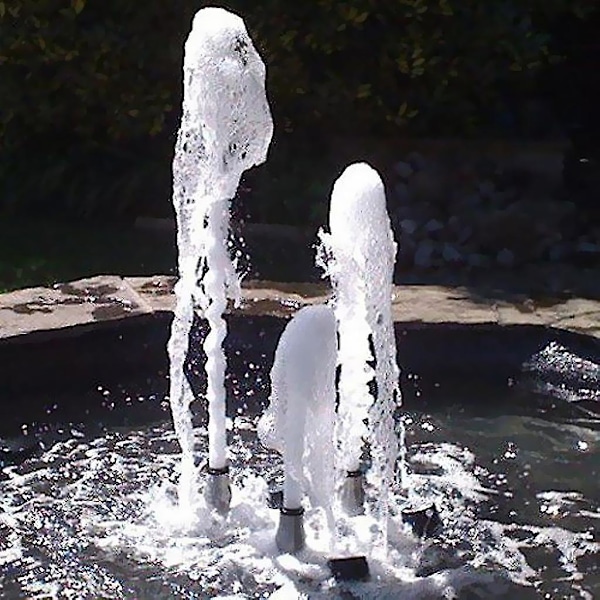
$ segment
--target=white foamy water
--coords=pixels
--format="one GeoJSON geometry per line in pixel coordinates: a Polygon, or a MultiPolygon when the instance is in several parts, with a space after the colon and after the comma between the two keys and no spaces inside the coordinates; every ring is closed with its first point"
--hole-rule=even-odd
{"type": "Polygon", "coordinates": [[[378,173],[366,163],[355,163],[348,167],[334,184],[331,200],[329,223],[330,233],[319,232],[323,246],[317,260],[330,277],[334,291],[334,306],[338,322],[340,378],[337,439],[339,444],[338,459],[345,470],[354,471],[359,469],[364,439],[371,444],[372,466],[368,474],[377,483],[377,511],[381,528],[380,546],[383,551],[386,545],[387,495],[394,482],[397,459],[402,464],[403,435],[399,424],[399,431],[395,431],[394,413],[401,403],[395,339],[391,309],[393,273],[397,249],[387,212],[384,186],[378,173]],[[369,392],[369,383],[374,376],[377,390],[376,399],[369,392]],[[369,346],[370,337],[373,345],[374,357],[369,346]],[[368,364],[375,359],[374,369],[368,364]]]}
{"type": "MultiPolygon", "coordinates": [[[[194,524],[183,523],[177,501],[178,443],[168,424],[134,430],[112,431],[99,438],[62,441],[38,457],[4,470],[7,479],[0,482],[0,588],[5,597],[108,598],[340,598],[427,598],[594,598],[600,589],[596,569],[600,546],[591,526],[597,522],[598,504],[586,491],[567,493],[552,489],[548,474],[555,459],[552,452],[525,478],[508,487],[501,481],[513,482],[508,466],[519,471],[532,461],[527,449],[532,433],[572,446],[571,437],[587,441],[587,470],[600,450],[598,432],[573,428],[566,438],[562,427],[525,419],[475,421],[472,434],[461,437],[468,419],[422,417],[407,427],[411,440],[409,484],[417,495],[435,501],[446,527],[438,539],[422,543],[403,528],[398,513],[403,499],[392,493],[389,527],[389,551],[386,558],[368,556],[373,579],[363,583],[335,584],[325,564],[330,555],[326,518],[322,509],[305,498],[307,550],[294,557],[277,553],[274,538],[279,512],[266,508],[267,477],[278,470],[279,459],[263,449],[255,435],[257,421],[241,417],[230,447],[234,495],[230,515],[224,520],[208,510],[200,496],[193,505],[194,524]],[[494,518],[492,509],[500,502],[519,512],[512,519],[494,518]],[[514,439],[509,458],[498,464],[482,455],[507,457],[504,439],[514,439]],[[539,506],[539,513],[519,514],[530,501],[539,506]],[[488,442],[478,441],[476,453],[464,444],[485,436],[488,442]],[[537,495],[529,489],[541,485],[537,495]],[[527,431],[527,438],[514,432],[527,431]]],[[[362,540],[370,540],[374,519],[367,515],[347,522],[362,540]]],[[[556,479],[559,483],[576,463],[577,448],[556,479]]],[[[203,449],[208,449],[207,431],[199,429],[194,432],[203,449]]],[[[539,447],[530,455],[541,457],[539,447]]]]}
{"type": "Polygon", "coordinates": [[[303,493],[309,494],[313,506],[320,506],[327,512],[329,523],[333,524],[333,499],[335,490],[334,463],[335,379],[337,354],[336,323],[334,312],[328,305],[304,307],[297,312],[287,325],[279,340],[271,373],[271,393],[268,407],[259,424],[259,436],[265,445],[282,453],[284,464],[284,507],[292,509],[301,508],[303,493]]]}
{"type": "Polygon", "coordinates": [[[210,324],[203,347],[206,353],[207,400],[209,413],[209,463],[212,468],[223,468],[227,462],[225,430],[225,394],[224,381],[226,364],[222,346],[227,330],[223,316],[228,298],[239,299],[239,278],[227,248],[229,225],[229,202],[234,196],[244,171],[265,161],[272,134],[273,126],[265,90],[265,67],[253,45],[242,19],[220,8],[204,8],[197,13],[185,45],[182,117],[173,160],[173,199],[177,220],[178,265],[180,278],[175,288],[177,300],[168,348],[170,361],[170,398],[175,428],[182,451],[180,498],[183,510],[190,510],[196,488],[193,452],[194,445],[189,408],[193,396],[183,370],[195,305],[210,324]]]}
{"type": "Polygon", "coordinates": [[[582,357],[557,342],[553,341],[531,357],[523,366],[523,372],[531,378],[527,383],[539,392],[554,397],[563,399],[569,402],[578,403],[582,401],[598,402],[600,398],[600,365],[588,359],[582,357]]]}

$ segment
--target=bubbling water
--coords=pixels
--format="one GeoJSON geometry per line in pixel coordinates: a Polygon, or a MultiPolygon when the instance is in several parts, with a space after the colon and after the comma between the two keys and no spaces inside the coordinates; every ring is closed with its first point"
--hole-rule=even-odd
{"type": "Polygon", "coordinates": [[[326,511],[329,525],[333,526],[332,499],[334,492],[333,440],[335,416],[335,371],[337,355],[335,314],[328,305],[304,307],[297,312],[286,327],[279,340],[271,373],[271,393],[268,408],[259,421],[258,434],[264,445],[283,453],[285,474],[284,493],[284,506],[289,509],[301,508],[302,491],[308,492],[312,506],[320,506],[326,511]]]}
{"type": "Polygon", "coordinates": [[[224,382],[226,362],[222,346],[227,330],[223,316],[228,298],[238,299],[240,289],[236,266],[229,255],[226,243],[229,229],[229,202],[234,196],[244,171],[265,161],[273,130],[273,125],[265,90],[265,67],[253,45],[242,19],[220,8],[204,8],[197,13],[185,45],[183,107],[173,163],[173,200],[177,221],[178,266],[180,278],[176,286],[176,304],[168,349],[170,361],[170,400],[175,428],[182,451],[182,465],[179,494],[182,507],[191,508],[195,491],[193,450],[194,438],[189,408],[193,395],[183,370],[195,305],[200,308],[209,325],[209,332],[205,340],[207,388],[206,396],[209,409],[209,467],[223,469],[227,463],[225,424],[225,393],[224,382]]]}
{"type": "MultiPolygon", "coordinates": [[[[421,495],[434,499],[446,525],[442,540],[421,542],[405,532],[399,515],[391,512],[388,557],[369,557],[371,581],[337,586],[326,566],[330,553],[319,509],[306,508],[307,549],[298,557],[282,556],[274,544],[277,512],[267,508],[264,476],[276,461],[256,440],[256,418],[239,417],[230,445],[234,496],[226,523],[212,523],[205,509],[197,531],[179,523],[174,473],[179,461],[177,442],[169,423],[106,431],[103,435],[59,441],[38,456],[3,470],[0,485],[0,596],[11,598],[205,598],[209,597],[268,598],[274,591],[278,598],[404,598],[408,599],[471,598],[595,598],[600,590],[597,568],[600,547],[596,532],[600,509],[594,484],[600,439],[598,431],[528,418],[496,416],[479,420],[457,409],[443,415],[413,414],[406,427],[412,441],[408,458],[411,466],[408,484],[421,495]],[[499,461],[490,460],[506,448],[506,439],[513,439],[517,457],[499,461]],[[559,492],[570,473],[578,477],[577,493],[559,492]],[[584,454],[573,445],[582,438],[590,445],[584,454]],[[508,521],[497,515],[496,508],[504,515],[513,510],[518,514],[508,521]],[[436,558],[436,549],[455,552],[436,558]],[[548,454],[549,441],[559,446],[548,454]],[[506,474],[510,485],[499,482],[506,474]],[[556,452],[566,461],[555,461],[556,452]],[[532,471],[523,478],[522,469],[532,471]]],[[[205,430],[197,429],[197,441],[205,451],[208,443],[205,430]]],[[[365,516],[359,532],[368,537],[372,520],[365,516]]]]}

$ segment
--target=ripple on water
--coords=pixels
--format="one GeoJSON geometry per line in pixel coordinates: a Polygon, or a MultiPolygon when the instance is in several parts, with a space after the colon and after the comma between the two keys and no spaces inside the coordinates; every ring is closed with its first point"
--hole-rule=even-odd
{"type": "MultiPolygon", "coordinates": [[[[409,435],[415,435],[409,456],[408,495],[434,500],[446,525],[442,539],[421,543],[404,530],[398,513],[403,497],[397,495],[390,523],[390,553],[385,560],[370,559],[372,578],[369,582],[336,587],[326,566],[329,544],[323,514],[318,510],[306,510],[306,525],[309,549],[299,557],[279,556],[273,543],[278,513],[266,508],[267,481],[279,475],[279,463],[256,443],[253,420],[237,417],[231,446],[234,495],[231,514],[226,522],[214,518],[200,499],[191,515],[182,514],[175,503],[179,449],[168,424],[130,431],[112,431],[92,440],[75,439],[59,442],[38,457],[4,470],[8,478],[0,484],[0,580],[6,597],[202,598],[213,597],[333,598],[457,598],[467,592],[489,598],[534,597],[545,593],[560,598],[565,589],[584,599],[599,590],[596,563],[599,546],[589,526],[598,522],[598,506],[579,492],[541,490],[531,499],[550,521],[505,522],[485,513],[495,503],[519,503],[519,497],[505,498],[500,468],[490,460],[485,465],[466,445],[439,441],[436,436],[449,435],[448,424],[429,416],[425,420],[433,426],[423,429],[416,418],[409,435]]],[[[350,533],[345,550],[368,553],[371,521],[364,517],[337,523],[340,531],[350,533]]],[[[199,452],[204,455],[206,448],[205,431],[199,430],[199,452]]],[[[522,455],[517,439],[509,451],[522,455]]],[[[506,442],[495,446],[498,453],[506,453],[506,442]]]]}

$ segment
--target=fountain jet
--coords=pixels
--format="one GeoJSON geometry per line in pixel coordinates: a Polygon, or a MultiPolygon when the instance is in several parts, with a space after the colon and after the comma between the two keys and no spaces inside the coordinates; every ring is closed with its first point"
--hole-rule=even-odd
{"type": "Polygon", "coordinates": [[[334,292],[334,308],[338,324],[339,342],[338,362],[340,367],[338,419],[337,423],[338,459],[347,475],[341,486],[341,502],[347,513],[354,515],[363,512],[364,491],[362,486],[361,459],[365,439],[370,443],[373,467],[371,471],[378,491],[377,508],[381,530],[379,546],[384,552],[387,544],[387,507],[389,491],[393,481],[395,463],[403,446],[403,439],[399,447],[395,430],[394,413],[400,401],[399,380],[391,307],[393,271],[397,249],[386,208],[384,186],[378,173],[366,163],[356,163],[347,167],[335,183],[331,197],[329,224],[331,233],[320,232],[322,246],[317,261],[329,275],[334,292]],[[376,393],[371,393],[370,385],[374,378],[376,393]]]}
{"type": "Polygon", "coordinates": [[[262,444],[282,453],[285,473],[282,506],[276,540],[279,549],[284,552],[299,552],[304,546],[302,497],[304,492],[308,492],[313,506],[322,506],[326,512],[331,534],[334,523],[331,502],[335,483],[333,442],[335,409],[336,325],[335,315],[328,305],[305,307],[299,310],[287,325],[279,340],[271,373],[271,392],[269,406],[259,421],[258,431],[262,444]]]}
{"type": "Polygon", "coordinates": [[[183,105],[173,164],[173,203],[176,212],[179,280],[175,286],[176,304],[168,349],[170,360],[170,398],[175,430],[182,449],[182,471],[179,490],[180,505],[191,508],[195,492],[194,439],[190,409],[193,394],[183,371],[195,307],[208,322],[209,331],[203,345],[206,355],[209,449],[208,467],[209,479],[217,477],[207,485],[206,500],[220,512],[227,512],[230,494],[227,470],[225,394],[224,382],[226,363],[223,347],[227,329],[223,316],[229,298],[239,299],[239,278],[227,248],[230,215],[229,202],[234,196],[244,171],[265,161],[273,130],[273,125],[265,90],[265,66],[254,47],[241,18],[223,9],[203,8],[195,15],[191,31],[185,44],[183,105]]]}

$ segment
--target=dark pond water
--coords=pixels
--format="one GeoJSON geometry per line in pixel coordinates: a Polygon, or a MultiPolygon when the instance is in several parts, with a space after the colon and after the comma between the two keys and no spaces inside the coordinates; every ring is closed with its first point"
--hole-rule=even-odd
{"type": "MultiPolygon", "coordinates": [[[[600,518],[600,427],[585,415],[554,418],[545,408],[518,413],[511,390],[472,390],[467,401],[448,389],[443,408],[436,400],[428,411],[412,405],[404,412],[409,474],[406,486],[411,494],[435,501],[446,525],[440,539],[423,545],[406,533],[396,513],[391,522],[391,554],[387,560],[373,562],[370,583],[350,585],[345,591],[332,585],[318,541],[304,561],[279,561],[272,542],[277,513],[264,507],[265,481],[278,474],[279,460],[259,446],[253,428],[265,395],[246,385],[235,386],[238,404],[250,406],[231,421],[232,465],[236,490],[230,523],[209,526],[205,512],[192,532],[179,527],[174,503],[178,448],[171,429],[162,381],[125,384],[121,390],[98,389],[99,407],[78,421],[67,422],[48,418],[61,413],[59,403],[43,422],[29,422],[18,435],[5,435],[2,442],[4,467],[0,489],[0,597],[151,598],[269,597],[281,590],[281,597],[438,598],[528,598],[593,598],[600,594],[598,522],[600,518]],[[156,386],[157,395],[140,395],[141,388],[156,386]]],[[[200,458],[206,442],[201,409],[197,411],[200,458]]],[[[396,507],[403,505],[406,491],[397,491],[396,507]]],[[[307,511],[318,537],[318,516],[307,511]]],[[[418,390],[420,382],[411,378],[404,383],[418,390]]]]}
{"type": "MultiPolygon", "coordinates": [[[[309,550],[296,559],[278,556],[273,539],[279,513],[266,507],[267,482],[280,475],[280,460],[259,445],[254,428],[268,395],[268,370],[276,336],[265,330],[262,335],[234,337],[229,347],[231,369],[227,384],[234,500],[232,512],[225,523],[212,518],[200,500],[193,525],[184,527],[175,501],[179,451],[170,423],[164,362],[147,357],[149,369],[125,376],[121,369],[102,366],[81,379],[61,370],[47,387],[32,385],[21,396],[7,386],[1,390],[0,462],[0,597],[9,598],[450,598],[600,598],[598,522],[600,518],[600,423],[589,405],[573,404],[573,380],[563,389],[556,377],[511,377],[509,368],[499,362],[495,378],[483,366],[493,362],[493,355],[451,377],[449,368],[407,368],[403,375],[404,408],[401,417],[406,433],[408,478],[395,490],[390,521],[390,550],[387,557],[370,556],[363,535],[371,524],[368,517],[359,522],[340,520],[358,550],[368,554],[372,576],[370,582],[337,585],[329,575],[322,513],[307,505],[306,519],[309,550]],[[436,539],[421,542],[403,527],[399,513],[408,496],[436,502],[445,527],[436,539]]],[[[199,469],[203,466],[206,445],[205,412],[199,400],[194,408],[197,429],[199,469]]],[[[202,396],[201,355],[192,355],[187,370],[198,396],[202,396]]],[[[457,357],[448,352],[448,361],[457,366],[457,357]]],[[[378,492],[368,487],[371,499],[378,492]]]]}

